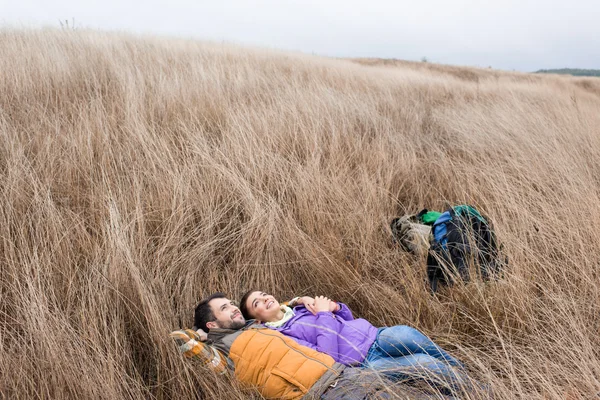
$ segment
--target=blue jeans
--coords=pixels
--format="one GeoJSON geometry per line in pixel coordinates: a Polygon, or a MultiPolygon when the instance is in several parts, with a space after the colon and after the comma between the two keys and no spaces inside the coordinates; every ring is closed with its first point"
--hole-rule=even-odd
{"type": "Polygon", "coordinates": [[[379,329],[376,339],[363,362],[363,367],[376,370],[395,380],[412,380],[416,378],[424,379],[434,384],[445,383],[451,387],[456,388],[462,384],[466,384],[467,380],[461,363],[438,346],[429,338],[414,328],[402,325],[379,329]]]}

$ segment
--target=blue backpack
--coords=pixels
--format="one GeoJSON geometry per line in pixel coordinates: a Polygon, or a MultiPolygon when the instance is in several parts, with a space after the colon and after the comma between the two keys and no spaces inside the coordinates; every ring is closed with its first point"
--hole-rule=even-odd
{"type": "MultiPolygon", "coordinates": [[[[452,220],[454,218],[474,218],[478,220],[477,222],[485,225],[489,227],[487,220],[473,207],[466,205],[458,205],[440,214],[438,218],[432,223],[433,242],[439,243],[445,249],[447,249],[448,235],[448,225],[452,220]]],[[[422,222],[426,224],[426,220],[422,222]]]]}
{"type": "Polygon", "coordinates": [[[427,273],[431,291],[436,292],[439,284],[451,285],[458,277],[466,282],[470,280],[469,265],[471,261],[477,265],[480,278],[486,281],[497,278],[506,259],[501,262],[497,240],[494,232],[487,218],[482,215],[477,209],[468,205],[460,205],[452,207],[440,215],[432,225],[432,235],[427,260],[427,273]]]}
{"type": "MultiPolygon", "coordinates": [[[[427,254],[427,276],[432,292],[436,292],[439,285],[451,285],[458,279],[465,281],[470,281],[469,266],[471,262],[476,263],[480,277],[484,280],[494,279],[498,277],[503,265],[507,263],[507,258],[501,259],[495,234],[487,218],[471,205],[457,205],[441,213],[424,209],[414,217],[421,224],[432,226],[429,241],[429,248],[427,254]]],[[[392,224],[392,233],[396,232],[394,224],[398,219],[393,219],[392,224]]]]}

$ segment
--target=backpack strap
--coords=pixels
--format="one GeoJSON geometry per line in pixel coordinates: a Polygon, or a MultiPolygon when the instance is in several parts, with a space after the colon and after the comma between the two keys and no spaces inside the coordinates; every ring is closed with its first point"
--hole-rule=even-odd
{"type": "Polygon", "coordinates": [[[479,221],[487,225],[489,223],[486,219],[477,209],[472,206],[468,205],[461,205],[457,206],[451,208],[456,215],[461,216],[468,216],[477,218],[479,221]]]}
{"type": "Polygon", "coordinates": [[[446,248],[448,229],[448,223],[452,220],[454,216],[451,210],[445,212],[440,214],[440,215],[433,224],[432,229],[432,242],[440,244],[444,249],[446,248]]]}

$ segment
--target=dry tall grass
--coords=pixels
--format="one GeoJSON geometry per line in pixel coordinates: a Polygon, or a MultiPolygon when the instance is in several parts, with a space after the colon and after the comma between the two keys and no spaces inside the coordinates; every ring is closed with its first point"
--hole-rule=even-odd
{"type": "Polygon", "coordinates": [[[191,325],[194,303],[216,289],[238,296],[247,288],[261,287],[285,299],[296,294],[326,294],[350,304],[356,313],[377,325],[410,324],[424,331],[464,360],[482,380],[491,381],[498,398],[556,399],[593,397],[600,389],[600,260],[600,80],[522,74],[398,62],[390,66],[369,60],[345,61],[189,41],[140,38],[93,32],[3,30],[0,37],[0,391],[5,398],[233,398],[245,396],[238,388],[180,357],[166,335],[174,328],[191,325]],[[447,203],[472,203],[491,216],[512,263],[505,279],[495,284],[458,286],[436,298],[427,294],[423,263],[393,248],[386,226],[392,216],[426,207],[440,210],[447,203]]]}

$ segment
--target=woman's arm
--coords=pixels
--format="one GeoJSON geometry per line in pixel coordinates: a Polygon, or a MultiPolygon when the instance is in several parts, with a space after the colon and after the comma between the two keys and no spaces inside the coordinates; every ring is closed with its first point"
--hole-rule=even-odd
{"type": "MultiPolygon", "coordinates": [[[[337,325],[340,323],[336,321],[335,317],[329,310],[331,300],[323,296],[315,297],[313,306],[316,319],[314,324],[306,324],[315,328],[317,350],[330,355],[337,361],[339,361],[338,340],[338,332],[337,325]]],[[[305,324],[305,323],[298,319],[295,324],[305,324]]]]}
{"type": "Polygon", "coordinates": [[[336,306],[336,311],[333,311],[337,316],[347,321],[351,321],[355,319],[354,318],[352,312],[347,305],[346,305],[342,303],[338,303],[332,302],[337,305],[336,306]]]}
{"type": "MultiPolygon", "coordinates": [[[[330,301],[329,311],[347,321],[355,320],[354,319],[352,312],[345,303],[341,303],[330,301]]],[[[290,307],[294,307],[299,305],[303,305],[312,313],[316,316],[316,312],[314,306],[315,299],[311,297],[307,296],[301,297],[296,297],[287,303],[290,307]]]]}

